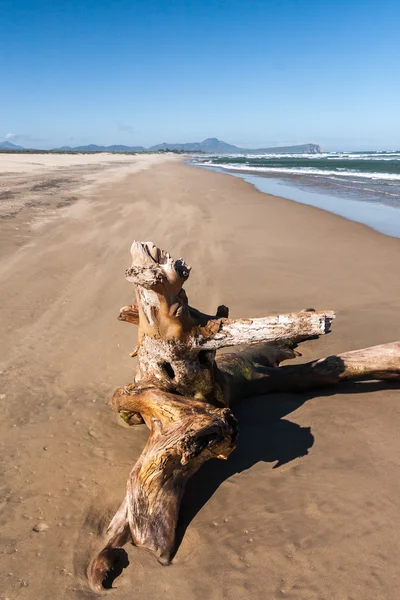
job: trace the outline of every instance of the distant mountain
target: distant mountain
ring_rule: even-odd
[[[141,152],[146,151],[153,152],[162,151],[201,152],[213,154],[239,154],[246,153],[265,154],[269,153],[286,154],[298,153],[315,154],[323,152],[322,148],[319,145],[310,143],[299,145],[282,147],[262,148],[253,149],[243,148],[227,143],[216,138],[208,138],[201,142],[185,143],[163,143],[146,148],[142,146],[135,146],[117,145],[103,146],[92,144],[74,147],[64,146],[51,150],[54,152],[60,151],[71,152],[114,152],[118,153],[129,152]],[[0,150],[26,150],[22,147],[6,141],[0,143]]]
[[[101,146],[93,144],[75,147],[65,146],[58,148],[53,149],[53,151],[64,151],[87,152],[139,152],[147,150],[142,146],[131,146],[121,145]]]
[[[146,149],[142,146],[128,146],[122,145],[100,146],[92,144],[84,146],[73,147],[65,146],[53,150],[56,151],[95,152],[138,152],[147,151],[151,152],[164,151],[199,152],[221,154],[261,153],[277,153],[281,154],[296,153],[321,153],[322,149],[319,145],[310,143],[301,145],[281,147],[251,149],[238,147],[215,138],[208,138],[201,142],[185,143],[163,143],[152,146]]]
[[[2,141],[4,142],[0,142],[0,149],[7,150],[24,150],[24,148],[22,146],[16,145],[7,141]]]
[[[294,154],[298,153],[305,154],[315,154],[324,153],[323,149],[319,145],[311,143],[305,144],[292,146],[280,147],[264,148],[252,150],[239,149],[248,153],[265,153]]]
[[[254,149],[242,148],[236,146],[222,141],[216,138],[209,138],[201,142],[187,143],[164,143],[153,146],[149,148],[150,151],[169,150],[188,152],[199,152],[224,154],[259,153],[280,153],[284,154],[291,153],[321,153],[322,149],[319,145],[311,143],[293,146]]]
[[[241,151],[238,147],[219,140],[216,138],[209,138],[201,142],[185,143],[164,143],[153,146],[148,149],[151,151],[168,150],[172,150],[188,152],[192,152],[221,153],[237,153]]]

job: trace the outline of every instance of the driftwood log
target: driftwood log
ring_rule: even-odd
[[[324,358],[305,364],[278,366],[283,361],[299,355],[293,348],[298,342],[328,333],[335,314],[331,311],[304,310],[297,313],[260,318],[232,320],[228,318],[228,309],[221,305],[214,316],[207,315],[189,306],[186,294],[182,286],[189,276],[190,268],[183,259],[173,260],[169,254],[150,243],[133,242],[131,249],[132,263],[125,276],[135,285],[136,302],[121,309],[118,319],[138,326],[138,344],[131,356],[137,356],[137,369],[133,384],[115,390],[111,405],[130,426],[145,422],[150,431],[147,443],[128,478],[126,496],[108,528],[108,543],[91,562],[87,572],[92,589],[100,592],[115,567],[121,547],[129,541],[153,551],[162,564],[170,562],[175,547],[175,533],[181,500],[187,480],[210,458],[227,459],[234,448],[238,432],[237,422],[231,409],[234,402],[253,395],[283,391],[301,391],[334,384],[344,380],[400,379],[400,342],[392,343]],[[242,351],[216,356],[216,351],[222,347],[246,345]]]

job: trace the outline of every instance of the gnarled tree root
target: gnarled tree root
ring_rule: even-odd
[[[150,431],[148,440],[128,479],[126,495],[108,530],[108,542],[92,562],[88,570],[89,581],[94,590],[101,591],[109,574],[116,570],[122,546],[129,541],[153,551],[161,562],[168,563],[174,551],[175,533],[181,500],[187,480],[210,458],[227,458],[235,446],[237,431],[236,419],[228,407],[242,398],[270,392],[302,391],[335,384],[343,380],[400,379],[400,342],[339,354],[300,365],[278,366],[283,361],[295,357],[294,344],[329,332],[334,312],[309,309],[290,314],[251,319],[229,320],[227,307],[220,305],[215,316],[208,315],[190,307],[183,287],[191,268],[181,259],[176,260],[150,242],[133,242],[131,250],[132,264],[125,274],[135,287],[136,302],[121,309],[119,320],[138,325],[138,345],[132,355],[137,355],[138,363],[134,383],[116,391],[112,400],[113,407],[129,425],[145,422]],[[244,350],[231,354],[215,355],[219,348],[247,344]]]
[[[240,352],[221,354],[216,360],[224,385],[225,393],[229,396],[230,404],[246,397],[276,392],[300,392],[334,385],[344,381],[387,380],[395,381],[400,380],[400,342],[394,342],[331,356],[302,364],[280,366],[276,368],[270,363],[272,348],[268,344],[250,347]]]
[[[154,552],[161,563],[169,563],[174,549],[176,528],[181,500],[188,478],[196,472],[204,462],[211,458],[226,459],[234,448],[237,435],[237,422],[229,408],[218,408],[206,403],[168,393],[153,387],[137,387],[133,385],[115,391],[112,401],[113,406],[129,423],[130,415],[140,414],[151,431],[143,452],[128,477],[126,498],[113,519],[108,530],[109,540],[103,549],[92,562],[88,574],[92,588],[100,592],[108,572],[114,568],[115,550],[131,539],[134,545],[144,547]]]

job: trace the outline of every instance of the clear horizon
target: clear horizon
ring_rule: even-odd
[[[0,5],[0,28],[3,52],[0,70],[3,92],[0,97],[0,140],[31,148],[48,149],[65,145],[114,144],[151,146],[162,142],[175,143],[197,142],[212,136],[240,147],[255,148],[314,143],[321,145],[324,150],[391,150],[400,148],[400,121],[398,117],[400,82],[398,75],[400,4],[396,1],[359,0],[330,2],[290,0],[284,3],[277,0],[206,0],[201,3],[191,0],[155,0],[152,4],[119,0],[102,2],[70,0],[22,0],[18,3],[5,0]]]

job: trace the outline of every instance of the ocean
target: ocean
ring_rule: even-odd
[[[245,179],[262,191],[321,208],[355,221],[363,223],[387,235],[400,237],[400,151],[387,152],[337,152],[317,154],[272,154],[260,155],[256,154],[228,155],[193,155],[191,164],[230,173]]]

